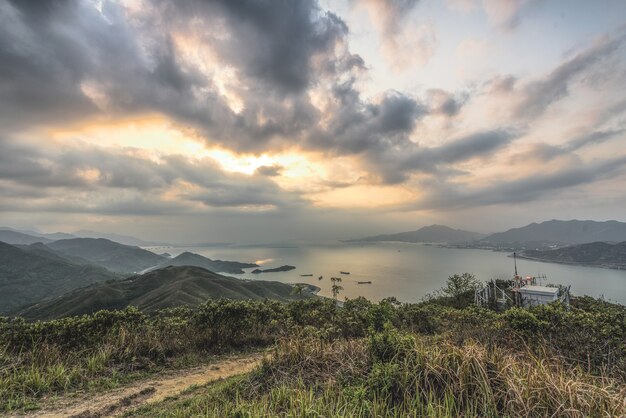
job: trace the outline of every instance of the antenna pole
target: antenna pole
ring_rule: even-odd
[[[518,276],[518,274],[516,260],[516,252],[513,253],[514,257],[514,261],[515,271],[515,276]]]

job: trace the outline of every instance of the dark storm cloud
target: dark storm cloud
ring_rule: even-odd
[[[96,108],[90,100],[84,96],[80,88],[80,82],[88,65],[88,58],[81,53],[80,38],[75,38],[73,31],[68,29],[74,24],[80,24],[75,1],[2,1],[0,6],[0,121],[3,129],[38,122],[56,120],[78,119],[94,112]]]
[[[274,87],[287,92],[300,92],[306,89],[315,79],[311,61],[316,55],[327,55],[334,47],[336,42],[341,40],[348,34],[348,27],[336,14],[321,10],[316,0],[291,1],[287,0],[184,0],[180,1],[164,0],[154,0],[155,4],[171,19],[180,19],[181,24],[187,23],[191,19],[204,19],[206,23],[217,23],[216,17],[226,19],[228,33],[217,45],[222,57],[242,70],[250,77],[266,81]]]
[[[463,187],[442,183],[430,184],[437,190],[417,205],[420,208],[447,210],[460,209],[493,205],[510,204],[530,202],[542,198],[549,194],[554,194],[572,187],[587,185],[605,179],[613,178],[626,172],[626,157],[622,156],[590,164],[571,167],[554,172],[549,172],[528,176],[518,180],[497,182],[492,185],[479,188]],[[417,209],[413,205],[409,210]]]
[[[399,183],[406,180],[409,174],[416,172],[438,174],[442,176],[463,174],[454,168],[453,164],[463,162],[475,158],[483,158],[508,145],[518,135],[514,132],[503,130],[496,130],[472,134],[461,138],[455,139],[440,146],[432,147],[422,147],[405,150],[396,150],[388,155],[380,154],[378,164],[386,168],[383,172],[383,178],[386,183]]]
[[[310,146],[326,150],[333,149],[340,153],[349,154],[366,152],[384,149],[395,144],[408,144],[407,136],[411,133],[417,121],[426,113],[426,109],[414,99],[399,92],[392,91],[386,93],[380,101],[375,103],[361,101],[359,94],[352,86],[342,85],[335,89],[335,96],[338,100],[339,106],[331,112],[333,116],[327,129],[315,132],[310,138]]]
[[[539,116],[553,103],[569,95],[570,86],[577,77],[584,76],[589,77],[589,73],[598,69],[598,65],[621,52],[623,54],[626,36],[623,32],[618,36],[598,43],[588,48],[560,65],[544,78],[529,84],[523,90],[524,97],[515,112],[517,116],[530,118]]]

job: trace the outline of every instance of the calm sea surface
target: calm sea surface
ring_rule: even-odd
[[[153,249],[157,252],[169,252],[173,257],[184,251],[190,251],[215,259],[259,263],[265,269],[287,264],[296,266],[295,270],[287,272],[256,274],[247,273],[235,276],[250,279],[274,280],[287,283],[302,282],[320,286],[320,295],[331,296],[329,277],[334,276],[342,277],[344,289],[340,297],[346,296],[350,298],[362,296],[374,301],[393,295],[403,302],[419,301],[423,296],[443,286],[448,276],[457,273],[472,272],[481,280],[488,280],[492,278],[510,278],[513,274],[513,260],[507,253],[468,249],[453,249],[417,244],[393,243],[336,243],[282,248],[258,246],[194,247]],[[626,304],[626,271],[574,266],[518,260],[518,269],[521,275],[536,275],[545,274],[547,278],[542,284],[552,283],[572,286],[572,292],[577,295],[585,294]],[[372,284],[358,285],[356,281],[372,281]],[[339,271],[348,271],[351,275],[341,275]],[[301,277],[300,274],[313,274],[313,277]]]

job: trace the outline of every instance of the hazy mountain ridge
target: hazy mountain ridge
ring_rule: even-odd
[[[24,305],[36,302],[45,298],[57,296],[73,289],[97,282],[101,282],[120,278],[120,276],[100,267],[92,265],[79,265],[72,262],[50,252],[46,252],[37,247],[30,251],[0,241],[0,312],[5,313]]]
[[[415,243],[419,242],[430,243],[448,243],[471,242],[482,238],[486,235],[480,233],[452,228],[442,225],[430,225],[414,231],[403,232],[392,234],[385,234],[350,240],[350,242],[358,242],[363,241],[367,242],[386,241],[411,242]]]
[[[592,266],[619,269],[626,269],[626,242],[622,242],[617,244],[613,244],[602,242],[594,242],[569,246],[551,250],[525,250],[520,253],[520,257],[540,261],[579,265]]]
[[[40,242],[43,243],[47,243],[52,242],[52,240],[45,238],[27,234],[25,233],[9,229],[2,229],[0,232],[0,241],[8,244],[15,245],[28,245]]]
[[[138,247],[125,245],[102,238],[76,238],[67,240],[57,240],[46,245],[53,250],[68,255],[82,258],[92,263],[118,273],[134,273],[158,265],[163,262],[166,258]]]
[[[133,246],[137,246],[144,247],[149,246],[166,245],[162,242],[156,242],[144,240],[136,237],[121,234],[111,233],[104,233],[96,231],[88,230],[80,230],[76,231],[71,234],[78,238],[92,238],[97,239],[101,238],[116,242],[124,245]]]
[[[171,266],[141,275],[136,275],[124,280],[96,284],[75,290],[51,300],[46,300],[18,311],[14,314],[30,319],[46,319],[90,313],[103,309],[119,309],[129,306],[135,306],[144,311],[153,311],[159,309],[184,305],[196,306],[210,299],[226,298],[244,300],[254,300],[271,299],[285,302],[313,297],[312,293],[304,291],[301,295],[294,293],[294,287],[280,282],[256,280],[248,281],[222,275],[197,267],[175,267]]]
[[[245,272],[241,269],[248,268],[258,267],[258,265],[254,263],[245,263],[233,261],[215,260],[190,252],[184,252],[162,263],[159,268],[170,266],[191,266],[204,268],[211,271],[233,274],[242,274]]]
[[[540,223],[532,223],[523,227],[510,229],[504,232],[496,233],[488,236],[481,240],[494,244],[537,242],[560,244],[578,244],[596,242],[621,242],[626,241],[626,223],[610,220],[612,221],[568,220],[570,221],[555,220],[551,220]]]

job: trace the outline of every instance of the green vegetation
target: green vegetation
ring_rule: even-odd
[[[407,416],[618,416],[626,414],[623,400],[626,393],[626,307],[588,298],[577,299],[570,310],[558,304],[525,310],[511,309],[501,313],[468,305],[456,307],[455,298],[443,297],[416,304],[401,304],[391,298],[374,304],[362,298],[345,301],[341,308],[334,300],[316,298],[284,304],[274,301],[210,301],[195,309],[184,307],[159,311],[149,316],[134,308],[33,324],[20,319],[0,320],[0,410],[9,411],[35,407],[42,395],[66,393],[96,385],[110,385],[153,371],[200,361],[211,354],[275,345],[274,355],[252,374],[196,390],[181,398],[137,412],[149,416],[182,416],[197,415],[220,416]]]
[[[19,248],[0,241],[0,314],[5,314],[21,306],[35,302],[47,297],[52,297],[60,295],[73,289],[95,283],[119,278],[119,276],[100,267],[89,265],[80,265],[51,252],[43,250],[40,246],[35,245],[24,248]]]

